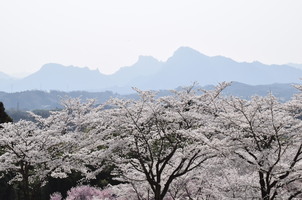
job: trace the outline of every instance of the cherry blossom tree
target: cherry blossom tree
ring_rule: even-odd
[[[240,176],[248,175],[257,182],[250,184],[257,186],[258,191],[253,198],[260,198],[265,200],[282,199],[293,199],[302,193],[301,187],[302,185],[302,136],[301,129],[302,125],[301,120],[296,117],[289,110],[288,104],[278,102],[276,98],[269,94],[267,97],[255,97],[250,100],[244,100],[236,97],[226,98],[224,106],[219,119],[223,127],[221,132],[225,135],[223,136],[228,139],[229,143],[225,145],[228,149],[231,155],[235,156],[236,163],[234,167],[238,171],[237,176],[229,174],[238,180]]]
[[[202,94],[198,95],[190,88],[180,92],[174,91],[174,95],[157,99],[154,92],[136,90],[140,96],[140,100],[125,100],[115,99],[111,101],[112,109],[107,110],[110,123],[107,127],[110,127],[111,141],[116,148],[113,152],[112,157],[117,167],[116,174],[120,176],[122,180],[130,183],[138,194],[137,199],[151,199],[161,200],[168,196],[171,187],[175,181],[189,173],[193,174],[199,170],[204,164],[219,154],[218,147],[221,141],[215,137],[215,129],[212,125],[212,120],[217,117],[218,107],[216,103],[220,93],[228,84],[220,84],[214,91],[206,91]],[[144,191],[141,196],[142,189]]]
[[[112,99],[103,105],[96,106],[94,100],[66,99],[62,101],[64,108],[58,111],[52,111],[50,116],[45,118],[32,114],[35,122],[23,121],[1,124],[0,135],[0,172],[14,174],[10,182],[21,184],[24,200],[32,200],[36,189],[42,187],[49,177],[65,178],[74,171],[80,172],[88,181],[98,176],[107,164],[114,169],[111,174],[122,183],[102,190],[90,187],[78,187],[70,190],[68,199],[75,199],[80,196],[87,199],[131,199],[146,200],[219,199],[260,199],[267,200],[300,198],[302,194],[302,120],[302,94],[298,94],[290,102],[282,103],[271,95],[244,100],[236,97],[220,97],[221,92],[229,84],[223,83],[212,90],[198,92],[189,87],[181,91],[172,91],[174,95],[158,98],[155,92],[136,90],[140,97],[138,100]],[[60,200],[60,194],[54,194],[51,198]]]
[[[0,129],[0,145],[3,152],[0,156],[0,172],[13,172],[14,176],[10,182],[18,182],[22,187],[23,195],[25,200],[31,199],[34,195],[46,182],[49,176],[56,178],[65,178],[74,170],[87,174],[89,170],[89,158],[92,158],[89,154],[90,150],[97,142],[93,143],[93,137],[89,135],[87,130],[97,108],[93,105],[93,101],[88,101],[82,104],[79,99],[66,99],[63,103],[64,109],[57,111],[51,113],[50,117],[44,118],[33,114],[36,122],[24,121],[20,121],[16,123],[4,123],[2,129]]]
[[[88,180],[93,178],[103,170],[105,157],[110,156],[110,152],[114,145],[108,146],[108,141],[104,139],[109,131],[109,127],[107,126],[109,117],[107,116],[103,105],[95,106],[95,100],[91,99],[83,102],[80,98],[67,98],[62,100],[63,110],[51,112],[51,116],[45,119],[33,114],[36,120],[36,123],[41,127],[60,132],[63,136],[68,137],[67,140],[75,142],[68,152],[68,156],[70,164],[70,170],[74,170],[82,172]]]
[[[104,189],[101,189],[85,185],[81,185],[83,186],[79,186],[71,188],[67,193],[67,195],[66,200],[125,200],[127,199],[119,198],[114,194],[112,190],[108,188]],[[61,194],[59,193],[55,193],[50,196],[50,200],[61,200],[63,199]]]
[[[34,190],[39,188],[44,182],[49,174],[52,174],[56,170],[63,167],[62,159],[65,155],[65,148],[62,144],[62,137],[55,133],[45,132],[37,127],[35,123],[26,121],[20,121],[16,123],[7,123],[2,125],[3,127],[0,131],[0,145],[3,149],[4,153],[0,157],[0,171],[5,172],[13,172],[14,176],[10,182],[20,182],[25,200],[29,200],[33,195]]]

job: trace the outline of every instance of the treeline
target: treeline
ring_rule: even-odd
[[[126,99],[137,98],[135,91],[133,89],[133,94],[126,94],[122,95],[110,91],[100,92],[94,92],[76,91],[72,92],[52,91],[47,92],[43,91],[33,90],[35,91],[28,91],[12,93],[0,92],[0,100],[5,104],[6,108],[9,112],[23,111],[42,110],[53,110],[62,108],[61,100],[68,97],[72,98],[76,98],[80,97],[83,99],[96,99],[96,104],[100,104],[105,102],[111,98],[122,98]],[[228,95],[237,96],[241,98],[248,99],[255,95],[264,96],[269,93],[271,93],[279,99],[283,101],[287,101],[291,99],[292,96],[299,92],[290,84],[282,84],[260,85],[254,86],[235,82],[223,92],[224,95]],[[159,97],[164,96],[171,95],[171,92],[168,90],[162,90],[157,92]],[[211,84],[210,86],[200,87],[204,89],[210,89],[215,87]]]
[[[72,92],[54,91],[45,92],[45,91],[34,90],[32,91],[25,91],[21,92],[11,93],[0,92],[0,99],[5,105],[7,110],[18,111],[44,110],[49,110],[58,109],[62,108],[61,100],[68,97],[73,98],[81,97],[83,99],[96,99],[98,104],[106,101],[111,98],[132,98],[132,95],[121,95],[114,93],[110,91],[100,92],[94,92],[76,91]]]
[[[127,99],[113,98],[102,104],[96,104],[95,100],[83,101],[79,98],[67,98],[62,101],[62,109],[50,112],[49,116],[44,118],[31,112],[34,121],[23,120],[13,123],[3,123],[0,132],[0,166],[2,190],[0,194],[9,194],[11,199],[22,199],[26,200],[47,199],[58,200],[66,197],[66,192],[71,189],[68,198],[126,200],[124,199],[151,200],[216,199],[261,199],[265,200],[302,198],[302,93],[295,95],[290,101],[282,102],[271,94],[264,97],[256,96],[250,99],[221,95],[230,84],[223,83],[210,90],[196,90],[193,86],[179,90],[171,91],[172,95],[161,97],[155,92],[136,90],[139,99]],[[97,186],[97,189],[90,187],[74,187],[78,185]],[[301,86],[296,87],[301,90]]]

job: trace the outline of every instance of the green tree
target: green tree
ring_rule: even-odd
[[[0,102],[0,124],[2,123],[11,122],[13,121],[11,117],[5,112],[5,110],[4,106],[2,102]]]
[[[13,199],[14,194],[14,190],[12,186],[7,183],[9,178],[10,178],[11,174],[7,174],[3,176],[2,176],[0,180],[0,199],[5,199],[3,198],[9,199]],[[5,112],[5,110],[4,106],[2,102],[0,102],[0,124],[13,121],[11,117]],[[3,149],[0,145],[0,155],[4,154],[3,153]],[[3,175],[1,171],[0,173],[0,176]],[[4,128],[1,125],[0,126],[0,128]]]

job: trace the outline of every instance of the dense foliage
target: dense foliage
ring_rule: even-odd
[[[32,121],[5,122],[0,132],[0,170],[4,179],[14,186],[19,193],[13,198],[26,200],[41,199],[50,199],[41,193],[55,181],[75,180],[65,191],[49,191],[52,199],[136,199],[140,200],[225,199],[261,199],[265,200],[302,198],[302,120],[302,95],[298,94],[290,101],[283,104],[272,95],[245,100],[235,97],[221,97],[221,93],[228,84],[222,83],[212,90],[197,92],[191,87],[178,91],[172,91],[173,95],[158,98],[154,92],[136,90],[140,98],[136,100],[112,99],[101,105],[95,105],[94,99],[83,102],[79,99],[65,99],[62,103],[64,109],[57,111],[51,111],[49,116],[44,118],[31,112]],[[86,186],[95,184],[98,188]],[[83,186],[74,187],[78,184]]]
[[[12,120],[10,116],[5,112],[5,110],[4,106],[2,102],[0,102],[0,125],[1,123],[12,122]]]

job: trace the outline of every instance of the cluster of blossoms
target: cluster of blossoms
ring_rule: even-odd
[[[190,88],[180,91],[172,91],[172,95],[158,98],[154,92],[136,90],[139,96],[138,100],[129,100],[113,99],[96,107],[93,100],[83,102],[79,99],[66,99],[63,103],[64,109],[52,112],[47,119],[33,114],[34,122],[23,121],[3,124],[0,130],[0,169],[2,173],[13,172],[12,182],[21,183],[24,197],[28,200],[35,187],[42,187],[47,181],[49,177],[60,178],[68,177],[73,171],[80,172],[87,180],[96,178],[107,164],[115,167],[110,173],[122,183],[102,190],[87,186],[74,187],[68,192],[66,200],[77,199],[115,199],[119,200],[130,199],[147,200],[216,199],[262,199],[267,200],[300,198],[302,191],[302,95],[298,94],[292,100],[285,103],[279,102],[274,96],[258,97],[246,100],[235,97],[224,97],[220,95],[223,90],[229,84],[223,83],[210,91],[196,91]],[[63,199],[60,193],[56,193],[51,196],[51,200]]]
[[[102,190],[94,187],[86,186],[80,186],[72,188],[67,192],[67,196],[65,200],[116,200],[115,196],[110,189],[106,189]],[[61,194],[59,193],[55,193],[50,196],[50,200],[63,200],[63,198]]]

